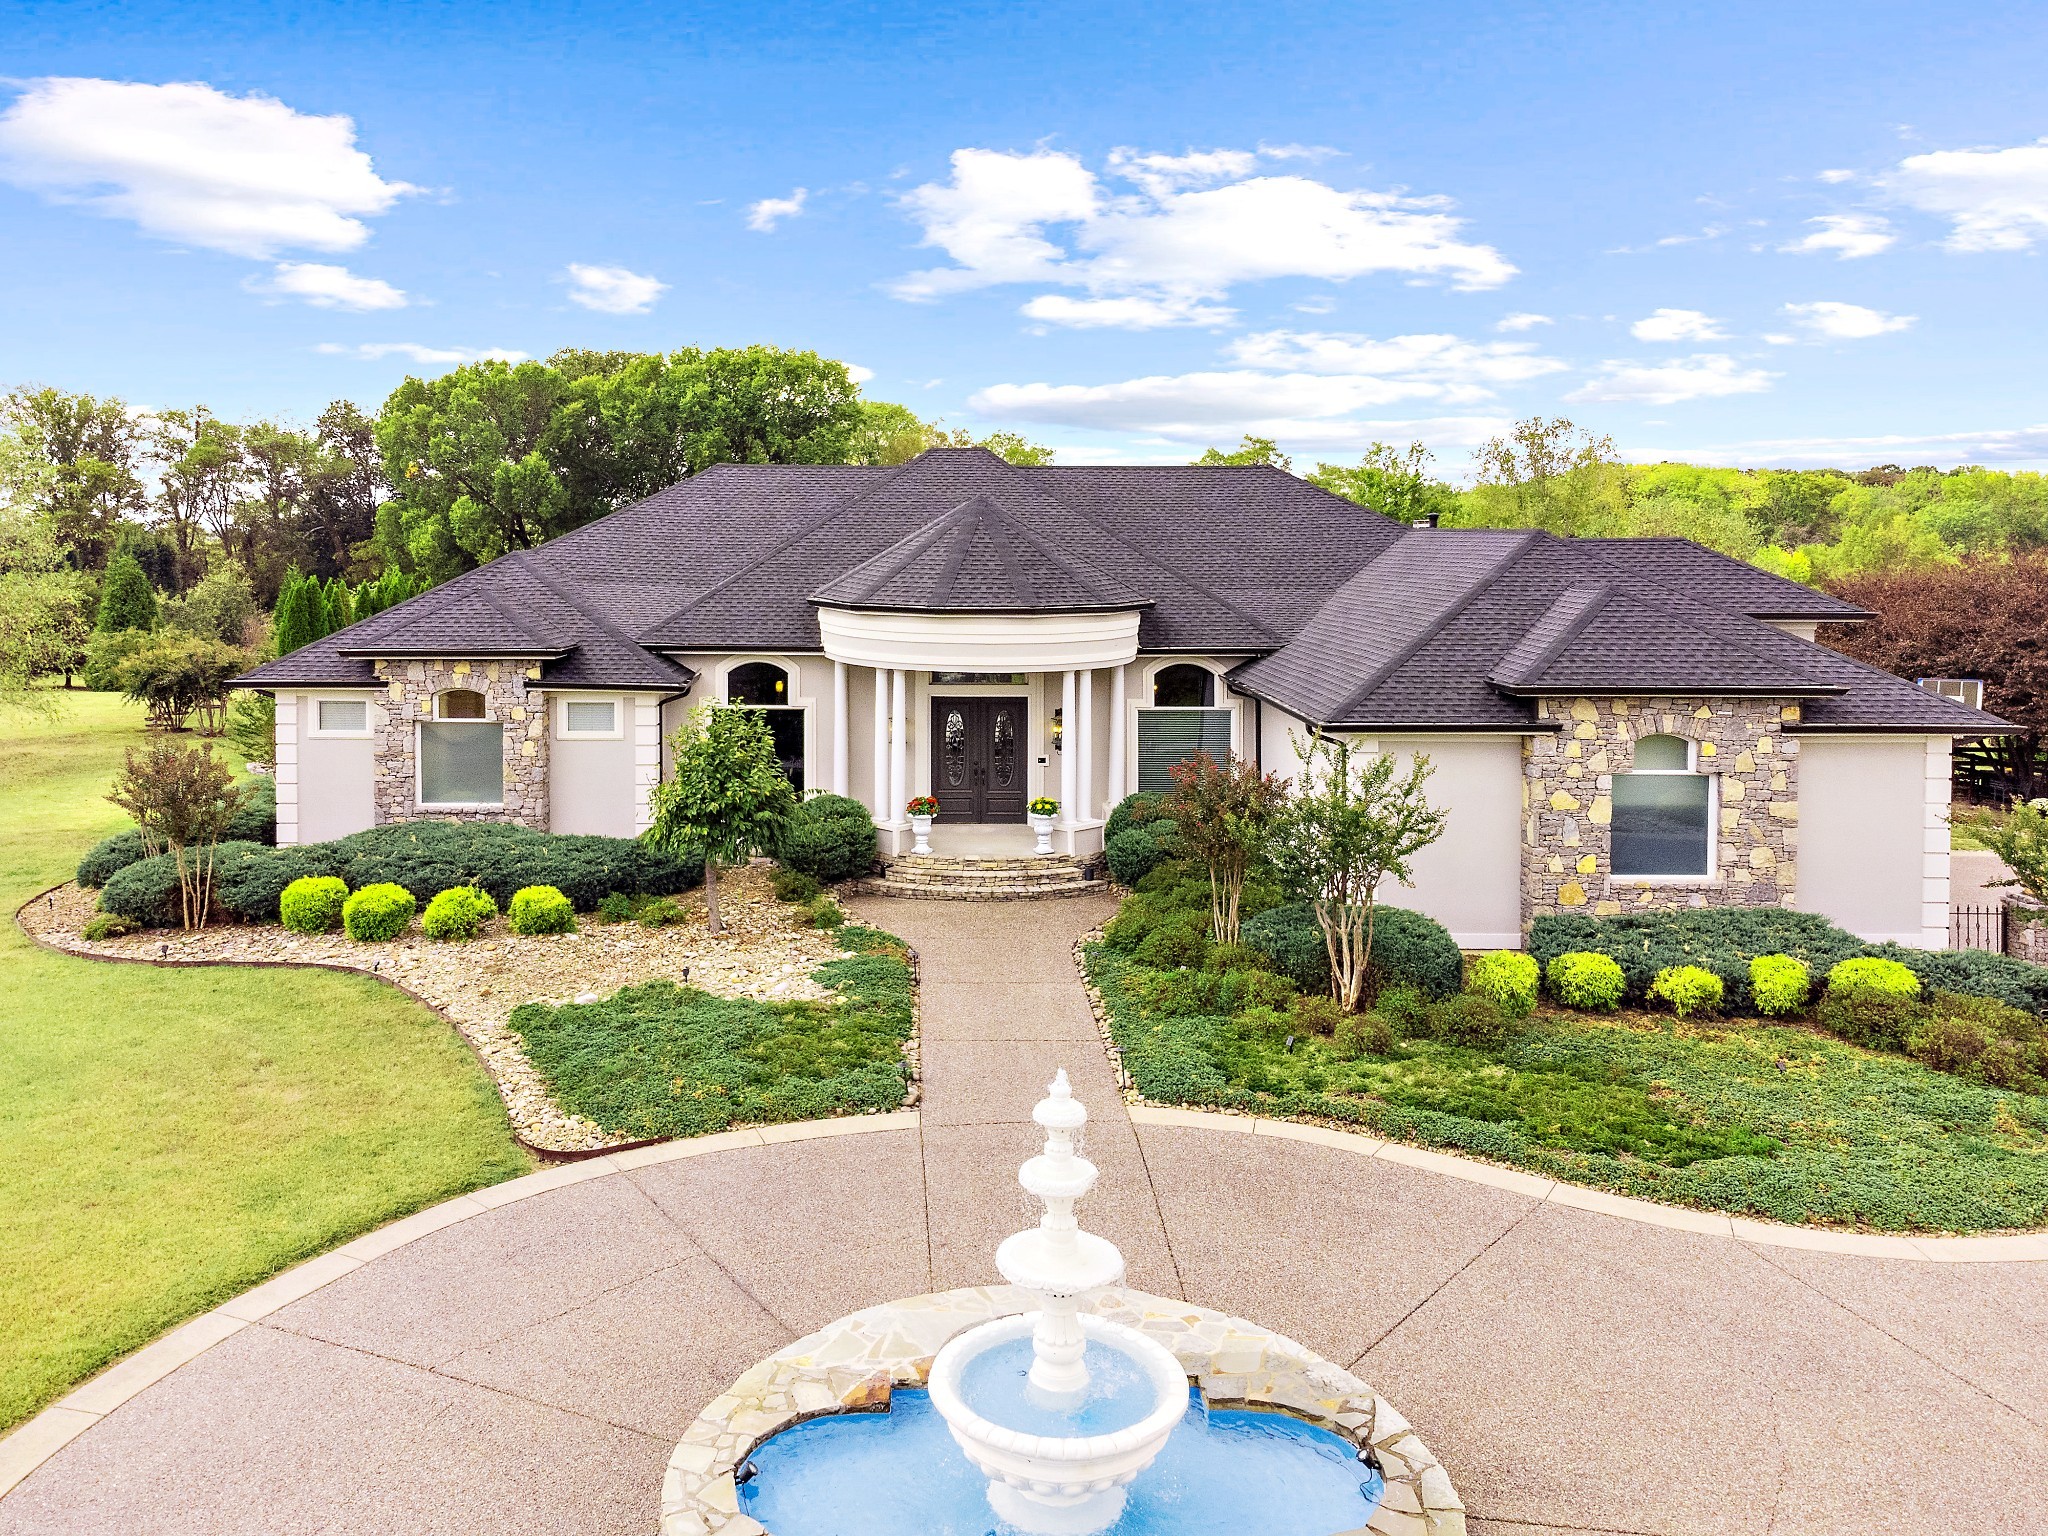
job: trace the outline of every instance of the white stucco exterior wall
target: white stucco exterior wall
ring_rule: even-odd
[[[1392,753],[1403,772],[1418,754],[1429,758],[1433,768],[1426,792],[1432,804],[1450,812],[1444,836],[1414,859],[1414,886],[1386,885],[1377,893],[1380,900],[1424,913],[1444,925],[1463,949],[1521,948],[1520,837],[1523,738],[1519,735],[1388,735],[1374,738],[1347,732],[1348,739],[1368,751]],[[1299,748],[1311,731],[1300,719],[1269,705],[1264,712],[1264,767],[1287,779],[1298,779],[1303,768]]]
[[[1867,940],[1945,949],[1949,932],[1949,875],[1948,824],[1951,744],[1947,738],[1808,736],[1802,738],[1797,902],[1800,909],[1821,915]]]
[[[637,696],[566,692],[546,695],[552,739],[549,745],[549,827],[552,832],[631,837],[643,826],[642,805],[636,805],[638,742]],[[610,702],[614,707],[614,733],[604,737],[569,735],[563,705],[573,700]]]
[[[372,691],[325,691],[314,694],[276,694],[277,760],[274,767],[278,797],[278,839],[281,846],[327,841],[369,828],[374,822],[374,730],[381,712],[380,695]],[[319,728],[319,703],[323,699],[363,700],[369,729],[358,736],[322,732]]]

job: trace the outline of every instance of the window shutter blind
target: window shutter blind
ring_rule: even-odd
[[[1137,714],[1139,789],[1150,794],[1171,789],[1170,768],[1199,752],[1206,752],[1220,763],[1231,752],[1231,711],[1225,708],[1140,709]]]

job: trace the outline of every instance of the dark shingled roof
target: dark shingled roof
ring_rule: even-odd
[[[1529,730],[1539,693],[1761,692],[1805,699],[1803,729],[1994,733],[2003,723],[1758,621],[1863,618],[1861,610],[1680,539],[1566,540],[1531,530],[1412,530],[1267,466],[1019,467],[979,449],[936,449],[898,467],[720,465],[537,549],[513,553],[246,675],[251,687],[375,686],[370,657],[508,655],[540,659],[543,686],[687,690],[694,675],[675,653],[820,649],[816,605],[945,611],[1138,610],[1140,649],[1250,655],[1232,678],[1244,690],[1316,723],[1372,728]]]

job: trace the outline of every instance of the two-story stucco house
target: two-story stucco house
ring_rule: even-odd
[[[416,816],[502,819],[549,830],[631,835],[643,827],[669,735],[695,701],[719,699],[764,709],[795,784],[861,798],[881,825],[885,855],[907,850],[906,800],[930,792],[947,826],[1022,822],[1031,796],[1059,800],[1058,849],[1074,856],[1099,850],[1107,810],[1196,749],[1235,753],[1287,774],[1310,727],[1343,733],[1391,754],[1428,754],[1450,826],[1400,900],[1438,917],[1467,946],[1515,945],[1536,914],[1763,903],[1819,912],[1864,936],[1938,947],[1947,942],[1949,755],[1953,739],[2000,732],[2002,722],[1814,644],[1815,625],[1864,617],[1852,606],[1680,540],[1566,540],[1535,531],[1409,529],[1268,467],[1016,468],[980,449],[939,449],[897,468],[721,465],[538,549],[515,553],[252,672],[243,682],[276,694],[280,841],[313,841]]]

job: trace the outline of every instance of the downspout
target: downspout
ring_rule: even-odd
[[[1254,695],[1254,765],[1260,773],[1264,773],[1263,760],[1263,700]]]

